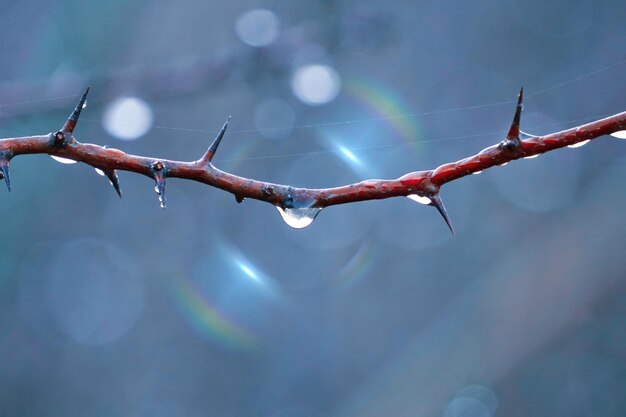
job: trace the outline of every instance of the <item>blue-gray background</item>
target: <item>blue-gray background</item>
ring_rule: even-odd
[[[12,162],[13,192],[0,190],[0,416],[269,416],[273,417],[362,416],[622,416],[626,411],[626,258],[623,251],[626,238],[626,142],[606,136],[580,149],[565,149],[531,160],[518,161],[447,185],[442,193],[458,233],[452,238],[435,210],[403,198],[334,207],[323,211],[310,228],[291,230],[271,206],[250,200],[238,205],[230,194],[191,182],[168,181],[168,209],[160,210],[150,179],[121,172],[124,198],[120,201],[106,181],[85,165],[61,165],[46,156],[17,157]],[[520,84],[528,90],[522,129],[541,135],[626,109],[626,3],[619,1],[371,1],[71,1],[0,2],[0,137],[42,134],[59,129],[86,84],[93,90],[76,132],[79,140],[120,148],[127,152],[183,160],[198,159],[228,114],[234,117],[215,164],[235,174],[297,186],[326,187],[371,178],[387,178],[453,161],[497,142],[508,129]],[[122,141],[106,129],[107,112],[123,97],[133,97],[152,113],[149,131],[135,141]],[[320,85],[297,87],[296,74],[311,65],[324,69]],[[298,88],[327,97],[313,106],[297,96]],[[121,127],[142,122],[131,112]]]

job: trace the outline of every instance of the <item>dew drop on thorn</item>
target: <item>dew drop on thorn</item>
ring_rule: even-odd
[[[101,176],[105,176],[105,174],[101,169],[97,168],[95,168],[95,172],[99,175]]]

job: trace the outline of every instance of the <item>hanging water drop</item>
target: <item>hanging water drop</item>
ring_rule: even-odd
[[[430,198],[425,196],[421,196],[416,194],[411,194],[406,197],[410,199],[414,201],[415,201],[420,204],[427,205],[431,204],[432,202]]]
[[[288,208],[284,209],[278,206],[276,207],[284,221],[291,227],[297,229],[304,228],[310,225],[322,209],[317,207],[301,208]]]
[[[539,156],[539,154],[534,154],[536,155],[532,155],[522,158],[525,159],[531,159],[535,158]]]
[[[571,145],[566,146],[569,148],[578,148],[583,146],[590,142],[590,140],[584,140],[586,141],[582,141]]]
[[[621,130],[623,131],[619,131],[609,134],[612,136],[619,139],[626,139],[626,130]]]
[[[74,164],[78,162],[79,161],[71,160],[73,159],[64,158],[52,155],[50,155],[51,158],[60,163],[65,164]]]
[[[100,170],[102,169],[96,168],[95,167],[95,171],[98,175],[102,176],[106,176],[105,175],[104,171]]]

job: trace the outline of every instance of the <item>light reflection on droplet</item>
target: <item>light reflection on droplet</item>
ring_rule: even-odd
[[[477,171],[471,174],[474,175],[478,175],[482,173],[482,169],[481,171]]]
[[[276,39],[279,33],[279,21],[275,13],[266,9],[255,9],[246,12],[238,17],[235,22],[235,30],[239,38],[245,43],[251,46],[258,47],[264,47],[273,43]]]
[[[153,120],[153,114],[151,108],[145,101],[135,97],[124,97],[116,100],[109,104],[104,113],[103,124],[104,129],[111,135],[118,139],[128,141],[135,140],[146,134],[152,126]]]
[[[74,164],[78,162],[79,161],[71,160],[73,159],[64,158],[52,155],[50,155],[51,158],[60,163],[65,164]]]
[[[319,105],[327,103],[335,99],[339,92],[341,83],[340,78],[336,71],[331,67],[324,65],[306,65],[297,69],[294,74],[291,81],[291,87],[294,94],[298,99],[307,104],[312,105]]]
[[[501,164],[498,166],[501,166],[502,167],[507,165],[509,163],[507,162]]]
[[[533,159],[538,157],[540,155],[538,154],[534,154],[536,155],[532,155],[524,157],[523,159]]]
[[[291,227],[297,229],[304,228],[310,225],[321,210],[321,208],[314,207],[310,208],[288,208],[284,209],[278,206],[276,207],[284,221]]]
[[[621,130],[623,131],[618,131],[610,134],[610,136],[620,139],[626,139],[626,130]]]
[[[590,140],[584,140],[586,141],[582,141],[571,145],[566,146],[569,148],[578,148],[583,146],[590,142]]]
[[[101,169],[97,168],[95,168],[95,172],[99,175],[101,176],[105,176],[105,174]]]
[[[431,204],[431,199],[425,196],[421,196],[416,194],[411,194],[406,197],[410,199],[414,201],[415,201],[420,204],[427,205]]]

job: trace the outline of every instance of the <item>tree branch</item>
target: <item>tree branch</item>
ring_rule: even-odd
[[[109,180],[121,198],[121,191],[117,174],[118,170],[133,172],[153,178],[162,208],[165,204],[166,178],[179,178],[200,182],[233,193],[238,203],[248,198],[264,201],[276,206],[287,223],[292,227],[299,228],[309,225],[321,209],[334,205],[403,196],[437,208],[452,232],[451,223],[439,194],[444,184],[474,173],[521,158],[529,158],[556,149],[595,139],[602,136],[626,129],[626,112],[621,113],[573,128],[543,136],[536,136],[521,140],[519,126],[522,109],[523,89],[519,95],[518,102],[511,128],[504,140],[460,161],[445,164],[431,170],[408,173],[397,179],[389,180],[369,180],[333,188],[315,189],[299,188],[244,178],[219,170],[211,162],[227,129],[228,119],[206,153],[197,161],[185,162],[126,154],[120,150],[77,141],[73,134],[89,89],[87,89],[61,130],[46,135],[0,139],[0,179],[4,178],[7,187],[10,192],[9,162],[15,156],[29,154],[46,154],[85,163],[101,171]]]

